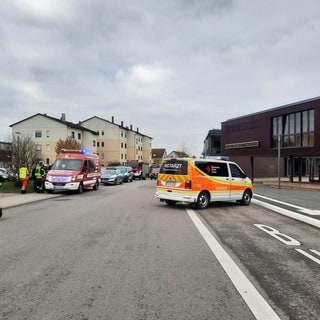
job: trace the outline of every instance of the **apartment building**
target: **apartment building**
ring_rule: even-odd
[[[31,137],[36,145],[36,150],[39,154],[39,159],[42,159],[48,165],[52,164],[56,158],[55,148],[57,143],[60,139],[64,140],[68,137],[72,137],[84,147],[90,149],[93,153],[97,153],[97,139],[98,135],[96,131],[81,126],[81,125],[66,121],[66,117],[63,113],[60,118],[56,118],[43,114],[39,113],[15,123],[9,126],[12,128],[12,136],[16,138]]]
[[[64,140],[69,137],[73,137],[77,141],[85,148],[87,148],[100,156],[102,164],[106,166],[109,163],[115,161],[125,164],[129,160],[138,160],[150,164],[151,158],[152,138],[139,132],[139,128],[133,129],[132,125],[128,126],[124,126],[123,121],[119,124],[114,123],[114,117],[109,121],[96,116],[87,119],[76,124],[66,120],[66,115],[63,113],[60,118],[55,118],[46,114],[42,114],[38,113],[11,125],[13,137],[30,137],[36,142],[36,149],[39,153],[39,158],[43,159],[46,164],[52,164],[56,158],[55,147],[59,139]]]
[[[97,152],[101,159],[102,164],[106,166],[109,162],[117,161],[123,164],[131,160],[138,160],[146,163],[150,163],[151,157],[152,138],[139,132],[139,128],[133,129],[132,124],[129,127],[124,125],[123,121],[117,124],[112,116],[111,121],[95,116],[90,118],[80,122],[81,126],[97,132]]]

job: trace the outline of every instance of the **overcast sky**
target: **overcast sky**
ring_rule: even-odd
[[[200,155],[205,137],[210,129],[221,127],[221,122],[231,118],[319,96],[320,70],[320,0],[89,0],[0,0],[0,140],[8,141],[11,130],[10,125],[38,113],[44,113],[58,118],[65,112],[67,120],[76,123],[96,115],[109,120],[114,116],[115,122],[138,128],[140,132],[153,138],[153,147],[164,147],[169,152],[186,145],[191,153]]]

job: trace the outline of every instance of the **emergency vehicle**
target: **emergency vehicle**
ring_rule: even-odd
[[[62,149],[56,160],[46,175],[45,188],[48,193],[52,193],[54,191],[75,191],[80,194],[85,189],[90,189],[97,190],[100,184],[101,172],[101,163],[98,155],[90,153],[91,152],[85,149],[77,150],[72,150]]]
[[[244,205],[249,205],[253,194],[253,186],[251,181],[236,163],[219,159],[213,159],[171,158],[169,159],[164,159],[161,165],[157,180],[156,197],[170,205],[174,205],[178,202],[195,204],[200,209],[205,209],[212,201],[236,201]]]

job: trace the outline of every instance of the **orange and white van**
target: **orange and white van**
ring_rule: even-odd
[[[249,205],[253,194],[253,186],[251,181],[236,163],[224,160],[210,158],[204,159],[180,158],[169,158],[163,160],[158,175],[157,182],[156,197],[170,205],[173,205],[178,202],[196,204],[198,208],[203,209],[207,207],[211,201],[237,201],[244,205]]]
[[[54,191],[75,191],[81,194],[84,189],[90,189],[97,190],[100,184],[101,172],[101,163],[98,155],[90,153],[87,149],[75,150],[69,150],[63,149],[46,175],[45,188],[48,193],[52,193]]]

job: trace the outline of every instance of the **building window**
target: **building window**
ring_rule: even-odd
[[[35,133],[35,138],[41,138],[42,136],[42,131],[40,130],[36,130]]]
[[[78,133],[78,140],[81,140],[81,133]]]
[[[278,142],[279,136],[281,141],[281,148],[300,147],[309,147],[314,145],[314,109],[304,111],[280,116],[272,118],[272,148],[278,148]]]
[[[101,147],[104,147],[104,142],[101,142]]]
[[[97,146],[96,145],[96,141],[94,139],[93,141],[93,147]]]
[[[104,130],[101,130],[101,135],[104,136]]]
[[[99,141],[98,143],[97,141],[97,147],[101,146],[100,145]]]
[[[46,137],[49,138],[50,136],[50,130],[46,130]]]
[[[46,152],[50,152],[50,145],[48,144],[46,144]]]

